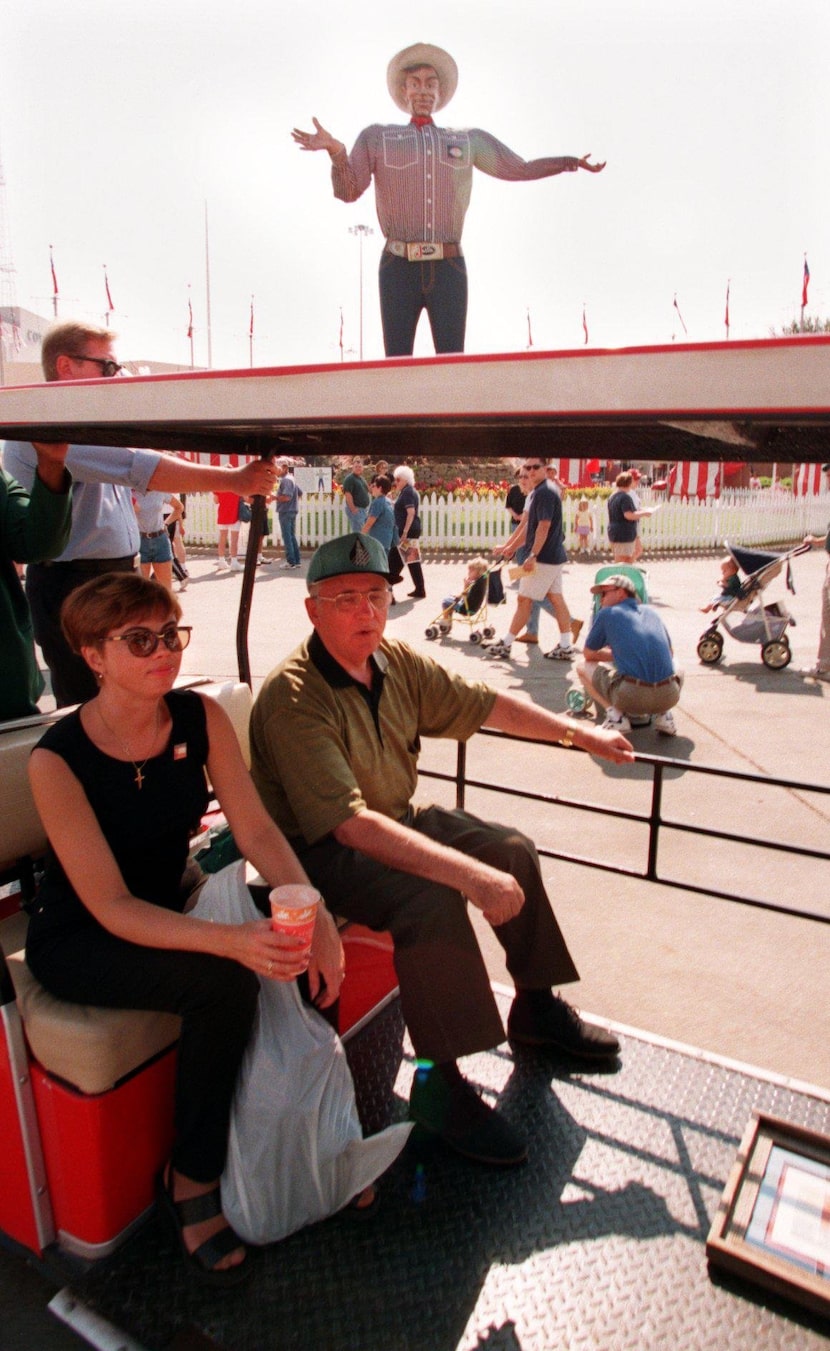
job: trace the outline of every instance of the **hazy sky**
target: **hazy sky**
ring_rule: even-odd
[[[349,146],[368,122],[403,120],[386,91],[386,63],[403,46],[422,39],[446,47],[460,66],[459,91],[438,120],[449,126],[483,126],[523,156],[590,153],[609,162],[603,175],[577,174],[525,184],[501,183],[476,173],[464,237],[470,280],[468,352],[523,350],[529,309],[536,348],[581,347],[584,302],[592,347],[684,341],[675,296],[691,342],[722,339],[726,282],[731,281],[731,338],[766,337],[799,315],[804,253],[812,269],[808,313],[830,316],[830,136],[828,132],[830,1],[813,0],[443,0],[431,22],[390,4],[299,4],[294,0],[164,0],[3,0],[0,12],[0,139],[17,304],[51,314],[50,243],[60,287],[60,316],[104,321],[106,263],[121,357],[188,362],[188,283],[192,289],[196,363],[206,365],[205,202],[209,218],[213,366],[247,367],[250,296],[255,296],[255,365],[337,361],[340,307],[347,350],[358,353],[359,243],[348,227],[368,223],[375,234],[364,242],[364,357],[383,356],[375,277],[381,242],[371,191],[349,207],[332,199],[328,156],[300,153],[289,136],[292,126],[310,127],[312,113]],[[415,352],[431,353],[429,332],[421,326]]]

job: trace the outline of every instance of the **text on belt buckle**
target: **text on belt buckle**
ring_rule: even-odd
[[[408,243],[405,248],[408,261],[443,260],[443,243],[439,242],[434,243],[424,242]]]

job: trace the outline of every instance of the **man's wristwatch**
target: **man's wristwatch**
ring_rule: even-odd
[[[569,748],[574,745],[574,740],[577,727],[575,723],[570,720],[566,720],[566,725],[567,729],[565,735],[560,741],[560,745],[564,747]]]

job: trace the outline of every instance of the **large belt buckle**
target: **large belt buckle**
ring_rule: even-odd
[[[406,244],[407,256],[408,261],[434,261],[443,259],[443,243],[418,242]]]

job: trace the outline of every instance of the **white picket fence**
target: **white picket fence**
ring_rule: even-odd
[[[660,505],[654,516],[641,520],[640,529],[645,549],[651,553],[705,551],[720,548],[726,541],[747,546],[784,545],[799,541],[806,532],[823,533],[827,528],[830,494],[807,498],[769,489],[732,491],[716,499],[688,501],[640,492],[642,506]],[[490,497],[457,499],[426,494],[421,498],[422,547],[432,550],[486,553],[510,534],[508,514],[501,499]],[[301,546],[308,549],[349,530],[339,498],[306,494],[298,513],[297,534]],[[191,494],[187,500],[186,540],[190,546],[215,547],[217,541],[216,508],[211,494]],[[595,529],[593,547],[608,550],[605,501],[592,503]],[[574,546],[573,524],[578,499],[568,496],[562,504],[567,546]],[[279,526],[272,512],[274,534],[270,537],[274,545],[280,543]]]

